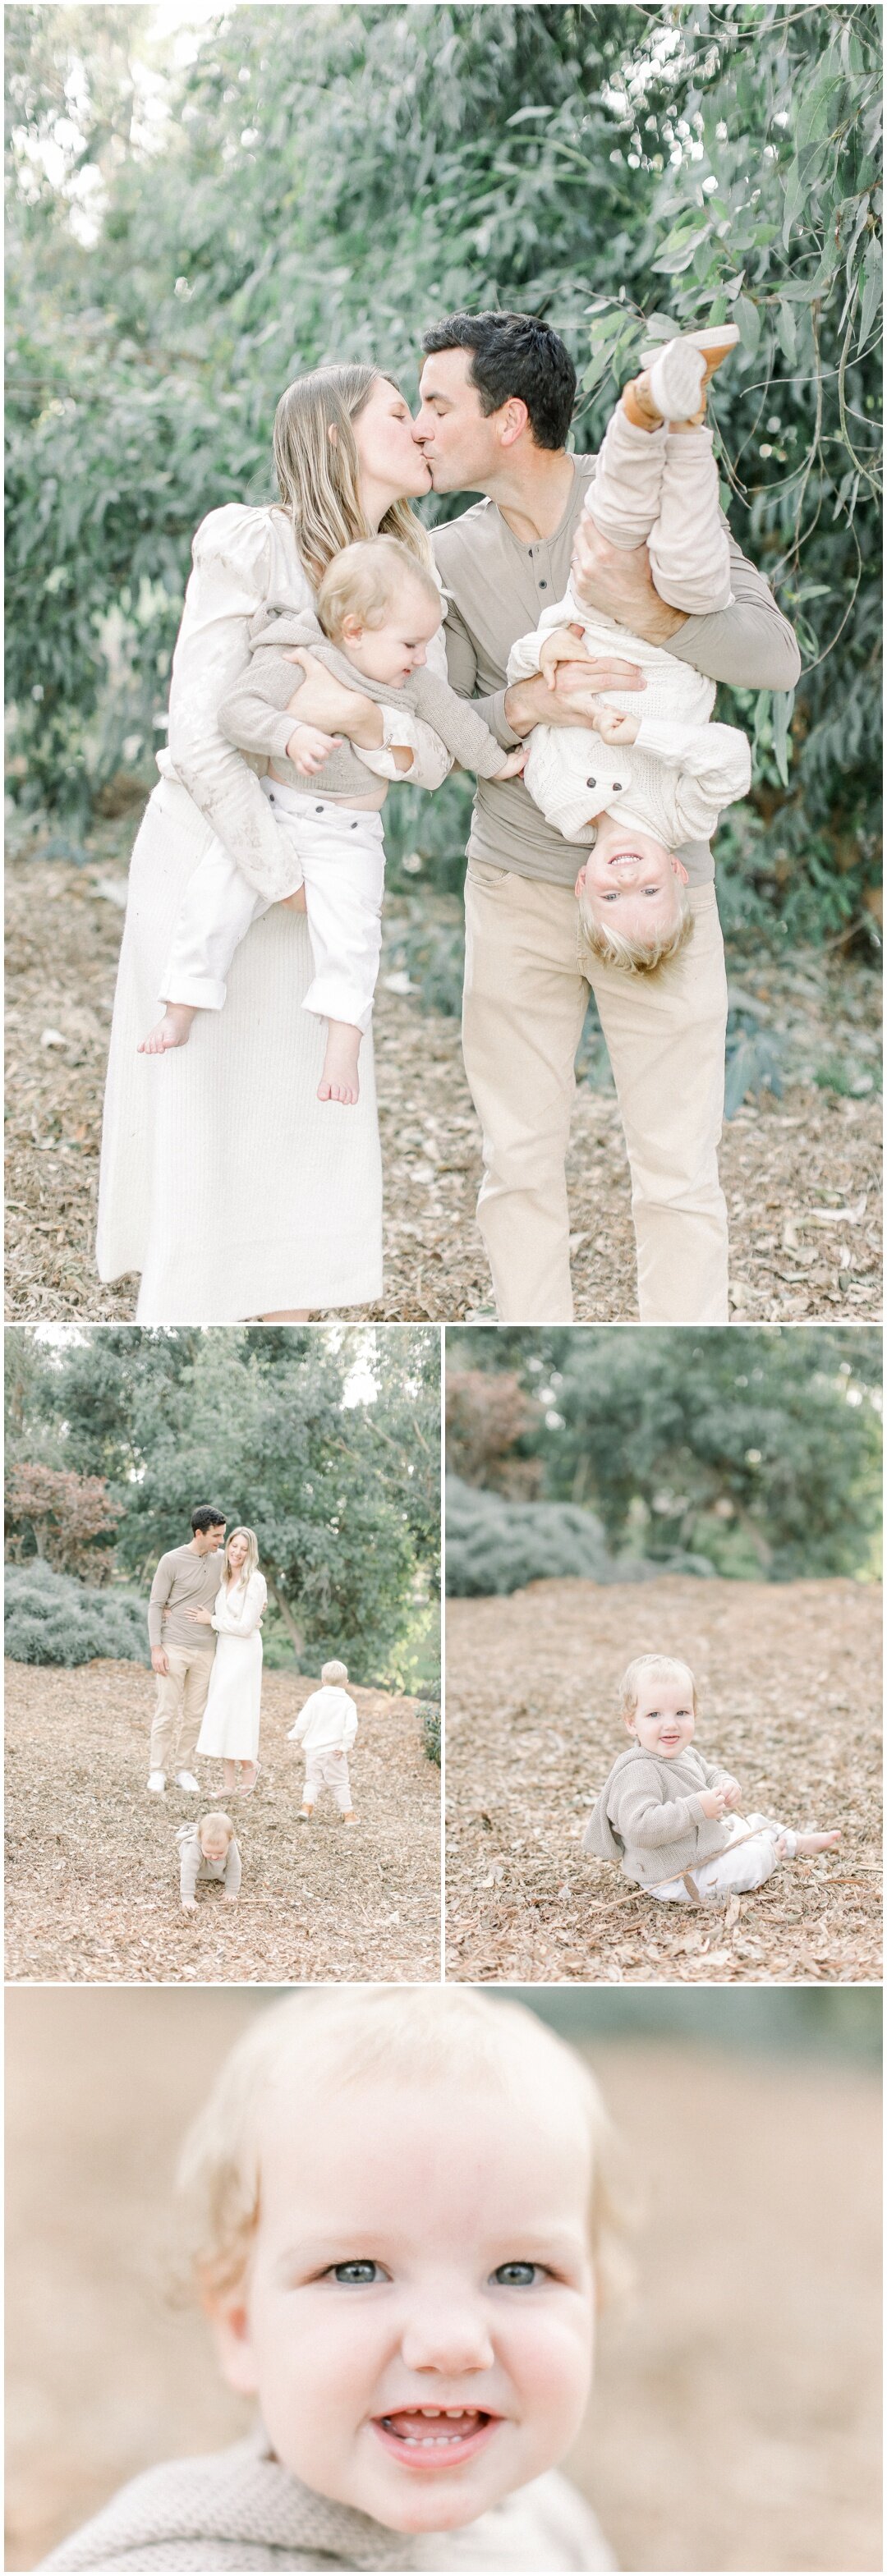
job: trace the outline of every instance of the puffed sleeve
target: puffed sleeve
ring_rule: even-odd
[[[271,580],[273,543],[269,512],[232,504],[209,514],[197,531],[182,620],[173,659],[169,715],[169,765],[252,886],[268,902],[280,901],[302,883],[302,868],[284,823],[277,822],[253,770],[222,734],[217,710],[249,663],[249,622],[267,600]],[[312,606],[307,579],[303,606]]]
[[[231,1594],[226,1596],[224,1586],[220,1589],[211,1623],[216,1633],[244,1637],[252,1635],[257,1628],[267,1603],[267,1586],[261,1574],[255,1572],[251,1577],[238,1610],[231,1607]]]
[[[429,791],[439,788],[452,766],[452,756],[433,729],[415,714],[394,704],[382,704],[381,709],[383,724],[383,744],[376,751],[366,751],[353,746],[361,763],[375,775],[419,786]],[[446,683],[448,677],[447,652],[442,623],[427,647],[426,668]],[[394,746],[412,750],[413,760],[408,772],[399,768],[392,757]],[[442,585],[436,567],[432,566],[434,577],[442,591]],[[441,607],[443,616],[444,600],[442,594]]]

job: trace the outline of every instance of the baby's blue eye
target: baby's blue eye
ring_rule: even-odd
[[[492,2275],[492,2280],[501,2286],[534,2286],[541,2272],[541,2267],[533,2263],[516,2261],[503,2264]]]
[[[370,2260],[355,2260],[331,2266],[331,2275],[336,2281],[348,2286],[361,2286],[369,2284],[383,2277],[380,2265]]]

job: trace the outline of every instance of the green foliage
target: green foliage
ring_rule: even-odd
[[[102,1657],[150,1664],[145,1601],[133,1593],[116,1588],[97,1589],[57,1571],[37,1558],[25,1565],[6,1567],[5,1652],[13,1661],[71,1667]]]
[[[423,1749],[429,1759],[438,1769],[441,1765],[441,1706],[425,1702],[419,1702],[416,1713],[421,1727]]]
[[[447,1594],[459,1597],[510,1593],[537,1579],[580,1576],[600,1583],[640,1580],[666,1570],[707,1575],[711,1570],[706,1559],[675,1550],[655,1562],[629,1553],[617,1561],[609,1554],[601,1521],[590,1509],[568,1503],[511,1501],[500,1494],[468,1485],[452,1474],[445,1479]]]
[[[634,1329],[630,1333],[583,1327],[528,1333],[510,1327],[492,1336],[471,1328],[458,1338],[458,1367],[507,1371],[538,1399],[537,1435],[520,1441],[544,1462],[547,1496],[592,1508],[599,1516],[604,1544],[614,1554],[633,1544],[660,1563],[674,1547],[691,1548],[724,1573],[787,1580],[802,1576],[873,1573],[880,1520],[880,1341],[874,1332],[732,1327],[725,1330]]]
[[[152,1330],[116,1326],[92,1331],[55,1349],[31,1341],[41,1365],[29,1383],[22,1436],[34,1421],[53,1424],[65,1461],[82,1475],[101,1474],[121,1510],[115,1557],[120,1570],[145,1582],[160,1554],[187,1534],[193,1505],[205,1499],[256,1530],[278,1639],[289,1640],[292,1661],[308,1671],[335,1654],[344,1657],[358,1683],[387,1682],[436,1588],[439,1533],[439,1390],[437,1341],[409,1326],[383,1334],[369,1328],[323,1332],[276,1327]],[[20,1370],[13,1391],[21,1412]]]
[[[879,708],[876,474],[880,263],[877,140],[880,14],[871,6],[521,7],[236,7],[202,29],[194,61],[180,68],[151,42],[150,13],[118,6],[10,11],[7,84],[11,135],[8,604],[9,688],[18,715],[12,786],[25,802],[55,804],[80,830],[93,797],[121,765],[150,782],[194,526],[219,502],[271,498],[270,428],[278,393],[294,374],[331,357],[378,357],[415,393],[417,340],[424,320],[459,306],[512,305],[550,317],[587,373],[576,440],[591,447],[640,340],[639,315],[740,322],[742,351],[719,378],[715,404],[734,533],[767,573],[800,633],[808,669],[793,707],[763,698],[724,707],[756,732],[754,816],[737,868],[757,926],[784,919],[791,936],[836,935],[864,916],[874,870]],[[469,791],[459,779],[432,800],[406,788],[390,801],[394,877],[459,890]],[[456,963],[416,953],[417,971],[447,1003]],[[455,496],[427,506],[432,518],[461,508]]]

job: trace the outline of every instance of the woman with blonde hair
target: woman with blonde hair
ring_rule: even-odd
[[[188,1614],[195,1623],[211,1625],[217,1637],[209,1690],[195,1753],[224,1759],[224,1796],[252,1793],[257,1778],[263,1655],[260,1622],[267,1603],[267,1587],[258,1565],[258,1544],[254,1530],[238,1524],[229,1535],[224,1552],[221,1580],[213,1611],[202,1607]]]
[[[248,659],[250,620],[265,606],[303,612],[332,557],[351,541],[390,532],[430,566],[430,543],[408,504],[432,486],[407,405],[393,380],[367,365],[324,367],[290,384],[278,405],[273,441],[280,503],[256,508],[233,503],[210,513],[199,528],[172,671],[168,747],[133,852],[106,1088],[97,1255],[102,1280],[140,1271],[139,1322],[304,1320],[309,1314],[372,1303],[381,1294],[381,1176],[371,1036],[364,1041],[360,1103],[339,1116],[315,1098],[323,1046],[322,1024],[299,1008],[312,974],[299,866],[259,784],[263,763],[233,749],[220,730],[216,713]],[[237,950],[224,1013],[203,1013],[189,1043],[157,1057],[136,1051],[152,1011],[184,886],[216,834],[269,906]],[[450,763],[437,735],[407,710],[396,715],[398,759],[392,748],[394,718],[376,702],[344,687],[307,652],[292,712],[300,766],[322,796],[322,763],[333,739],[347,737],[377,776],[408,776],[426,789],[439,786]],[[428,649],[428,666],[447,677],[442,631]]]

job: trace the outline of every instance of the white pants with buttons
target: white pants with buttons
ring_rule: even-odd
[[[312,1808],[323,1785],[329,1786],[339,1813],[351,1813],[352,1803],[347,1758],[343,1749],[332,1747],[315,1747],[307,1750],[302,1804],[307,1808]]]
[[[314,974],[302,1006],[317,1016],[354,1025],[364,1033],[371,1018],[381,947],[381,911],[384,886],[384,838],[380,813],[359,811],[263,778],[261,784],[272,806],[287,822],[302,864]],[[226,977],[236,950],[252,923],[270,908],[255,892],[220,839],[214,840],[190,877],[176,923],[161,987],[163,1001],[220,1011],[226,999]]]
[[[725,1892],[748,1892],[763,1884],[779,1865],[780,1857],[776,1850],[777,1839],[784,1838],[786,1849],[784,1857],[795,1858],[797,1837],[792,1830],[758,1813],[745,1817],[728,1819],[731,1835],[745,1837],[734,1852],[728,1848],[691,1872],[701,1899],[712,1899]],[[673,1878],[646,1891],[665,1901],[694,1902],[691,1893],[682,1878]]]

